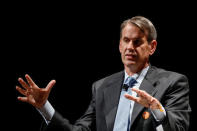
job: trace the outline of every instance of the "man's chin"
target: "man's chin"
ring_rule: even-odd
[[[134,61],[127,61],[124,63],[128,66],[136,65],[136,62]]]
[[[130,63],[125,63],[124,65],[129,68],[132,68],[137,66],[138,65],[134,62],[128,62]]]

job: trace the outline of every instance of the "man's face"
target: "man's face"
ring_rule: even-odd
[[[120,39],[120,43],[119,48],[121,55],[122,61],[126,69],[127,68],[128,68],[136,70],[146,67],[148,64],[148,62],[149,56],[153,54],[156,48],[156,44],[158,43],[154,40],[152,42],[148,43],[147,39],[144,33],[136,26],[132,24],[127,24],[123,30],[122,31],[122,36]]]

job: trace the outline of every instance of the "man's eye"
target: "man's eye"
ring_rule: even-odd
[[[143,41],[140,40],[136,40],[132,43],[134,43],[134,45],[138,45]]]
[[[130,40],[127,38],[122,39],[124,40],[124,42],[128,43]]]

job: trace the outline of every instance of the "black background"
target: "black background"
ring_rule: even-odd
[[[1,56],[1,75],[2,79],[1,96],[1,111],[3,123],[1,124],[7,128],[6,130],[13,129],[23,131],[35,131],[39,130],[40,125],[42,118],[36,110],[31,105],[17,101],[17,96],[21,95],[15,91],[15,86],[20,84],[17,81],[18,77],[23,77],[27,73],[31,75],[39,87],[45,87],[51,79],[56,79],[57,82],[50,95],[49,100],[56,110],[62,114],[72,122],[73,122],[83,114],[87,107],[91,98],[91,86],[93,82],[101,78],[116,72],[123,70],[118,48],[119,42],[119,28],[122,21],[137,15],[141,15],[150,19],[155,26],[158,32],[158,45],[156,53],[151,58],[151,64],[155,66],[178,72],[184,74],[188,77],[190,85],[190,102],[193,111],[191,117],[191,131],[193,126],[195,114],[195,94],[196,54],[196,30],[195,9],[192,3],[187,2],[177,3],[166,2],[148,3],[132,1],[128,3],[123,1],[110,3],[102,2],[92,2],[54,3],[47,2],[43,3],[23,2],[19,3],[13,2],[2,4],[2,23],[1,37],[2,37],[0,58]]]

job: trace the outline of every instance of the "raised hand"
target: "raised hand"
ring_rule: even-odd
[[[160,111],[164,111],[162,109],[162,107],[159,101],[155,98],[150,95],[146,92],[145,91],[134,88],[132,88],[132,91],[135,91],[138,95],[138,97],[135,97],[128,94],[125,94],[125,96],[126,98],[134,101],[140,104],[145,107],[150,108],[154,110],[155,109],[160,109]]]
[[[56,82],[55,80],[51,80],[46,87],[47,88],[39,88],[34,82],[29,75],[26,74],[25,77],[27,81],[26,83],[22,78],[19,78],[18,80],[19,82],[23,88],[22,88],[18,86],[16,86],[16,90],[20,92],[20,93],[25,96],[23,97],[18,97],[18,101],[19,100],[23,102],[26,102],[32,105],[37,108],[41,108],[45,103],[47,100],[49,95],[52,88]]]

